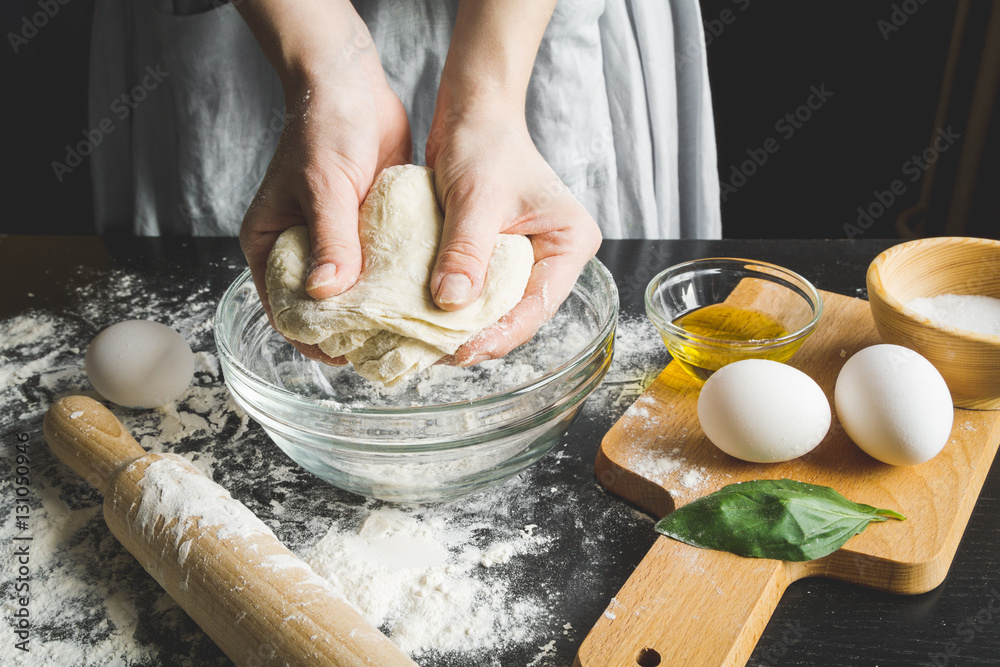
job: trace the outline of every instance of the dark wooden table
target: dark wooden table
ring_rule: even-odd
[[[904,598],[827,580],[804,580],[790,586],[748,663],[752,665],[1000,665],[1000,475],[990,473],[946,581],[933,592]],[[8,237],[0,239],[0,325],[26,313],[53,314],[74,327],[82,348],[99,329],[125,318],[150,315],[141,291],[156,292],[156,303],[176,307],[194,294],[214,303],[244,266],[234,239],[128,239]],[[580,642],[655,539],[650,522],[621,507],[625,503],[600,489],[593,477],[593,460],[601,438],[628,405],[639,389],[623,387],[621,391],[599,391],[592,400],[618,399],[599,410],[585,410],[552,456],[523,474],[540,489],[560,489],[559,500],[547,505],[534,504],[514,521],[544,525],[555,537],[544,559],[525,558],[519,586],[539,585],[562,594],[552,596],[552,620],[572,630],[553,629],[554,649],[534,665],[570,665]],[[851,241],[606,241],[599,255],[618,281],[623,317],[642,317],[642,288],[657,271],[675,263],[706,256],[739,256],[773,262],[801,273],[821,289],[864,298],[864,275],[870,260],[894,241],[862,239]],[[318,540],[311,514],[319,507],[339,507],[342,513],[362,506],[361,500],[314,481],[306,472],[284,480],[268,480],[267,471],[284,457],[252,422],[236,451],[216,454],[216,480],[263,518],[293,550]],[[49,387],[24,377],[17,386],[1,387],[7,412],[0,414],[3,472],[0,487],[5,564],[0,572],[0,603],[14,610],[14,546],[15,445],[20,434],[32,446],[30,501],[36,513],[42,506],[41,495],[56,493],[71,511],[87,511],[101,501],[47,452],[41,433],[41,415],[54,396],[73,387]],[[85,529],[100,553],[76,548],[59,557],[78,559],[86,570],[92,568],[98,584],[125,580],[135,591],[132,641],[139,649],[106,664],[124,664],[146,655],[145,664],[227,664],[223,654],[189,622],[178,631],[160,627],[153,612],[159,591],[155,583],[111,538],[101,534],[104,525],[96,518]],[[79,647],[78,664],[103,664],[88,660],[89,646],[109,631],[99,614],[76,614],[85,620],[67,628],[36,612],[30,638],[33,655],[3,645],[0,663],[36,665],[47,641]],[[486,659],[449,656],[423,664],[527,665],[538,655],[537,646],[514,646]],[[110,296],[95,288],[123,276],[141,276],[134,295],[124,299],[121,287]],[[9,366],[31,362],[0,341],[0,361]],[[280,517],[273,514],[271,501],[277,495],[296,499]],[[214,352],[210,332],[195,338],[194,349]],[[41,598],[57,582],[42,577],[32,583]],[[176,446],[179,452],[213,445],[205,439]],[[663,352],[648,371],[653,373],[670,359]],[[580,546],[584,535],[599,536],[587,551]],[[5,625],[14,626],[12,611],[5,611]],[[254,469],[241,462],[253,451]],[[103,569],[103,558],[118,564]],[[517,513],[516,499],[506,511]],[[214,380],[200,377],[206,387]]]

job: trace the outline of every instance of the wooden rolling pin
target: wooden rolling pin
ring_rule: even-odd
[[[251,511],[177,455],[146,453],[107,409],[92,399],[72,395],[60,400],[47,411],[43,430],[50,447],[59,458],[104,493],[104,517],[112,533],[170,595],[237,665],[252,667],[268,665],[332,665],[336,667],[415,667],[414,663],[359,614],[334,587],[291,553]]]

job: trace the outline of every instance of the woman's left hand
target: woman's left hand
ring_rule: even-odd
[[[450,105],[447,84],[443,83],[427,148],[427,163],[434,169],[435,187],[445,215],[443,234],[430,286],[435,302],[445,310],[458,310],[473,301],[482,289],[489,260],[499,233],[527,235],[532,244],[535,261],[523,298],[505,317],[464,344],[454,355],[456,364],[466,366],[502,356],[529,339],[554,313],[569,294],[581,270],[602,242],[598,225],[539,154],[529,135],[522,111],[496,100],[460,110]]]

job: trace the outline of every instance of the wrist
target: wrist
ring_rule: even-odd
[[[375,47],[365,24],[347,0],[297,0],[293,4],[280,0],[243,0],[237,7],[278,75],[287,104],[300,102],[308,92],[322,86],[323,82],[333,80],[348,84],[382,72]]]
[[[446,144],[453,143],[457,136],[482,136],[502,134],[528,134],[523,98],[489,85],[459,86],[457,91],[449,81],[443,77],[439,86],[432,121],[426,144],[426,157],[428,166],[434,167],[439,153]]]
[[[488,103],[502,104],[506,106],[523,106],[531,70],[530,64],[518,62],[519,58],[513,57],[499,44],[483,44],[461,45],[453,43],[450,49],[441,75],[440,88],[446,89],[453,106],[472,107]]]
[[[459,5],[448,53],[441,76],[435,113],[435,125],[452,125],[458,120],[473,118],[524,118],[524,104],[538,47],[556,0],[462,0]]]
[[[442,75],[436,101],[433,125],[445,124],[451,126],[458,124],[467,124],[479,121],[505,124],[516,121],[525,122],[525,100],[526,88],[514,87],[494,79],[464,76],[454,78]]]

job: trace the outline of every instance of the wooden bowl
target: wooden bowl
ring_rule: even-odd
[[[867,287],[873,318],[882,340],[913,349],[928,359],[942,374],[951,392],[956,407],[992,410],[1000,409],[1000,336],[983,334],[940,324],[902,305],[911,299],[946,294],[982,295],[1000,298],[1000,241],[960,237],[942,237],[910,241],[889,248],[874,259],[867,272]]]

